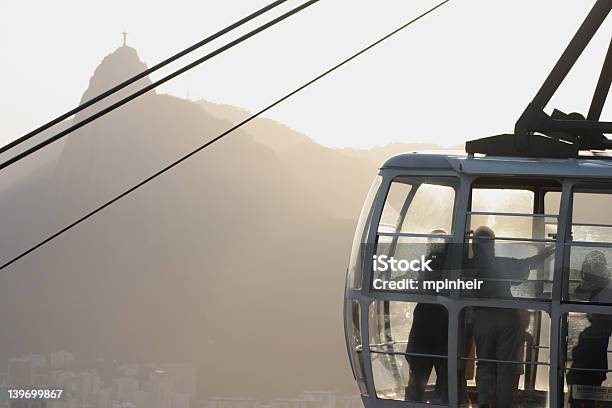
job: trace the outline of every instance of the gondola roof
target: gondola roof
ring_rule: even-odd
[[[482,157],[458,153],[441,154],[412,152],[397,155],[389,159],[382,165],[382,169],[399,168],[404,169],[434,171],[451,171],[464,174],[483,175],[502,175],[566,177],[581,177],[612,178],[612,156],[582,156],[577,159],[525,158],[515,157],[487,156]]]

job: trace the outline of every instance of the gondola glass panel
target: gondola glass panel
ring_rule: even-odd
[[[462,333],[459,348],[461,355],[459,363],[460,373],[459,395],[463,406],[477,406],[487,404],[491,406],[506,406],[530,408],[548,407],[550,341],[550,318],[546,312],[534,310],[481,307],[468,307],[462,311]]]
[[[436,230],[445,231],[448,235],[451,229],[454,199],[457,182],[453,179],[425,179],[410,177],[400,177],[393,180],[388,192],[378,229],[378,233],[400,233],[429,234]]]
[[[444,263],[446,245],[452,235],[452,223],[456,189],[459,181],[452,178],[431,178],[402,177],[392,180],[383,209],[377,231],[377,238],[375,255],[380,262],[373,262],[373,290],[381,290],[380,281],[404,282],[409,279],[420,280],[425,278],[422,272],[432,272],[441,276]],[[430,259],[434,271],[415,267]],[[397,267],[385,267],[381,262],[395,259],[398,263]],[[417,291],[421,289],[401,288],[406,291]],[[413,267],[408,267],[408,262],[412,262]],[[389,289],[386,285],[383,290]]]
[[[572,240],[584,242],[603,242],[612,243],[612,214],[610,210],[612,207],[612,185],[592,184],[580,184],[574,187],[573,197],[572,222]]]
[[[564,322],[567,328],[567,337],[564,398],[566,407],[603,408],[612,408],[612,375],[609,370],[612,365],[612,344],[610,340],[612,331],[612,316],[600,314],[570,313],[564,316]]]
[[[568,280],[566,285],[568,299],[572,301],[603,303],[612,303],[612,290],[610,283],[611,277],[610,268],[612,260],[612,215],[609,210],[612,206],[612,191],[609,186],[583,184],[575,187],[573,195],[572,229],[571,240],[568,245],[569,259],[569,265],[565,275]]]
[[[475,183],[472,189],[471,200],[466,223],[466,255],[462,275],[464,280],[477,279],[483,282],[480,290],[464,291],[461,295],[469,297],[551,299],[552,287],[554,271],[554,255],[557,230],[560,193],[543,189],[562,189],[556,181],[526,180],[525,185],[533,184],[533,190],[514,188],[503,189],[491,187],[502,181],[489,180],[485,183]]]
[[[361,394],[367,397],[367,391],[364,374],[363,350],[363,346],[361,338],[361,315],[360,306],[357,300],[353,299],[349,299],[347,304],[346,317],[348,320],[348,342],[351,366]]]
[[[370,349],[374,382],[378,398],[429,403],[446,404],[448,399],[447,392],[447,337],[448,314],[444,306],[436,304],[389,301],[375,301],[370,305],[369,316],[369,325]]]
[[[373,203],[382,181],[382,176],[377,176],[373,182],[368,193],[364,204],[361,211],[353,241],[346,282],[347,288],[356,289],[360,289],[362,282],[364,256],[368,230],[371,220],[373,209]]]

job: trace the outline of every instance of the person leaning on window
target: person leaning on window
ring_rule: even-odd
[[[408,385],[405,390],[405,400],[419,402],[425,402],[425,390],[431,373],[434,368],[436,373],[435,398],[437,403],[447,404],[447,361],[445,357],[447,353],[448,325],[448,315],[443,306],[437,304],[419,303],[414,307],[413,320],[406,349],[406,353],[418,353],[445,356],[441,358],[413,356],[406,356],[409,366],[410,373]],[[443,272],[447,251],[447,244],[439,238],[430,238],[427,247],[427,260],[431,259],[430,267],[433,271],[420,273],[419,280],[439,280],[443,278]],[[430,235],[447,235],[445,230],[433,230]]]
[[[530,267],[553,253],[554,247],[547,248],[533,257],[522,259],[495,256],[495,234],[489,227],[480,227],[474,232],[473,245],[473,257],[467,261],[466,269],[474,274],[475,278],[484,281],[478,296],[496,298],[512,298],[511,286],[520,283],[528,278]],[[526,312],[518,309],[479,307],[474,307],[473,312],[473,332],[476,345],[476,359],[512,361],[517,361],[525,341],[524,333],[529,319]],[[479,408],[487,408],[493,405],[497,408],[508,408],[513,407],[514,394],[518,388],[518,382],[520,375],[520,365],[487,361],[477,361],[476,380]]]
[[[597,406],[594,400],[574,400],[574,385],[584,385],[600,387],[607,377],[608,363],[607,354],[609,339],[612,334],[612,317],[603,315],[588,315],[589,324],[579,335],[577,344],[572,350],[572,365],[567,375],[567,383],[572,386],[570,392],[571,408],[593,408]],[[596,302],[612,302],[612,293],[610,272],[607,265],[607,260],[604,253],[598,250],[593,250],[586,255],[581,268],[581,281],[574,293],[576,300]]]

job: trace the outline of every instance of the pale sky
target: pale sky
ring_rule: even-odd
[[[424,19],[267,114],[271,118],[295,128],[326,146],[368,147],[396,142],[433,142],[448,146],[470,139],[511,131],[517,118],[536,91],[592,5],[594,0],[453,0]],[[6,143],[77,104],[97,64],[121,44],[121,31],[128,31],[128,45],[135,47],[143,61],[151,65],[272,1],[270,0],[196,1],[175,0],[171,2],[108,0],[100,2],[70,0],[40,1],[0,1],[2,50],[0,54],[0,76],[2,83],[0,143]],[[256,111],[436,3],[430,0],[321,0],[318,4],[169,84],[159,91],[182,97],[226,103]],[[608,20],[550,106],[566,111],[587,111],[612,30],[612,23]],[[208,51],[229,40],[225,39],[210,45]],[[290,0],[284,10],[303,1]],[[611,102],[603,113],[610,120]]]

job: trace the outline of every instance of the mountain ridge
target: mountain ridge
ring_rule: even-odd
[[[364,197],[379,164],[373,160],[321,146],[303,134],[265,118],[259,118],[214,145],[20,261],[0,276],[0,318],[13,329],[0,332],[1,358],[56,349],[72,350],[82,359],[104,358],[114,360],[190,362],[198,367],[200,397],[241,394],[264,398],[294,395],[307,389],[333,388],[341,392],[355,390],[345,352],[342,321],[344,278],[354,226]],[[17,166],[12,174],[20,180],[0,190],[9,200],[0,201],[0,221],[3,226],[1,261],[7,260],[201,144],[232,126],[246,111],[152,92],[72,134],[23,172]],[[130,75],[120,67],[143,68],[135,52],[119,49],[121,54],[108,55],[94,73],[82,101]]]

